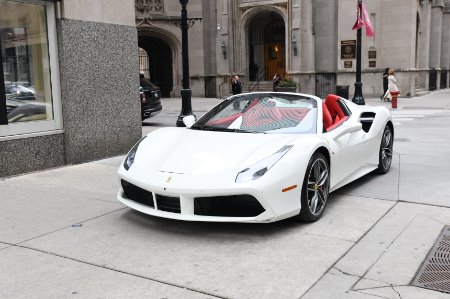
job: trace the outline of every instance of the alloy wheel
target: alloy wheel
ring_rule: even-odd
[[[392,161],[392,149],[393,145],[392,140],[392,133],[390,129],[386,129],[384,132],[381,147],[381,162],[384,169],[389,169]]]
[[[312,166],[308,175],[307,192],[307,200],[310,212],[315,216],[320,215],[325,207],[328,196],[329,188],[329,172],[327,162],[321,158],[317,158],[314,162]]]

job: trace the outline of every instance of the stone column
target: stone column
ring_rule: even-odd
[[[300,54],[301,62],[300,71],[313,71],[315,63],[315,52],[313,30],[313,7],[312,1],[308,0],[301,0],[300,7],[301,12],[300,33]]]
[[[336,59],[338,55],[337,50],[337,2],[334,0],[315,0],[314,22],[315,42],[315,55],[316,61],[315,63],[316,71],[321,72],[330,72],[336,71],[337,65]]]
[[[430,42],[430,57],[429,64],[430,68],[440,68],[441,49],[442,31],[443,9],[444,5],[443,0],[433,0],[432,5],[431,13]]]
[[[291,31],[287,28],[286,34],[286,38],[291,44],[289,45],[291,50],[290,53],[291,59],[289,67],[290,71],[297,72],[301,69],[301,56],[303,51],[302,47],[303,45],[303,41],[301,32],[302,22],[302,8],[300,4],[301,0],[293,0],[291,4],[292,6],[290,12],[291,27]]]
[[[430,41],[431,7],[429,1],[424,1],[421,7],[419,15],[420,15],[420,20],[418,40],[417,59],[417,67],[422,69],[429,67],[430,58],[429,57]]]
[[[442,34],[441,57],[441,67],[442,71],[446,71],[447,73],[447,82],[446,86],[449,87],[449,82],[450,58],[450,0],[446,0],[443,12],[442,30]]]

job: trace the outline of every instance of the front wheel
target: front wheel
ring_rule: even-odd
[[[320,153],[316,153],[309,161],[302,187],[301,202],[301,210],[299,216],[298,215],[299,220],[307,222],[313,222],[320,219],[325,209],[329,193],[330,180],[329,173],[329,166],[327,160],[324,155]]]
[[[393,138],[392,129],[388,126],[386,126],[384,130],[383,134],[379,151],[379,163],[377,171],[379,174],[383,174],[387,173],[390,169],[391,163],[392,163],[393,143]]]

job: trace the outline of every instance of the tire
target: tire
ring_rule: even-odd
[[[393,138],[392,129],[388,126],[386,126],[384,130],[380,146],[379,153],[379,162],[377,172],[380,174],[385,174],[389,172],[392,161],[393,143]]]
[[[315,153],[309,161],[302,187],[301,200],[301,209],[298,218],[300,221],[307,222],[313,222],[320,219],[325,209],[329,193],[330,182],[329,171],[329,165],[324,155],[320,153]]]

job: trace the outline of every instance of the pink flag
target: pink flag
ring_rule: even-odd
[[[375,35],[374,30],[372,25],[368,14],[366,9],[364,1],[362,3],[362,7],[364,22],[366,29],[366,36],[371,37],[372,37]]]
[[[359,7],[359,5],[357,5],[357,19],[353,27],[352,26],[352,30],[356,30],[362,28],[364,25],[366,28],[366,36],[370,37],[374,36],[374,30],[367,12],[364,1],[362,1],[362,16],[363,18],[360,17],[361,13]]]

